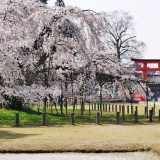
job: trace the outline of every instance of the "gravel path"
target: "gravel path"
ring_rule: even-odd
[[[63,153],[45,154],[0,154],[0,160],[160,160],[160,157],[151,153],[142,152],[144,153],[138,152],[134,152],[136,153],[117,153],[99,154],[93,154],[75,153]]]

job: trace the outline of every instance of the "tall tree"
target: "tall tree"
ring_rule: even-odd
[[[49,0],[40,0],[41,2],[47,4],[47,1]]]
[[[119,60],[127,59],[133,57],[139,57],[142,55],[145,45],[143,42],[137,40],[137,38],[134,29],[134,21],[133,17],[128,14],[127,12],[119,11],[114,11],[108,14],[107,15],[107,21],[108,25],[107,30],[107,44],[110,49],[116,54]]]
[[[57,0],[55,4],[55,6],[64,7],[65,7],[65,4],[63,0]]]

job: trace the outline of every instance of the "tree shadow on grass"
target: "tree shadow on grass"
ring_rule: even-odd
[[[28,134],[16,133],[8,131],[0,131],[0,139],[12,139],[23,138],[28,136],[37,135],[35,134]]]
[[[42,113],[43,112],[39,112],[35,110],[28,108],[30,109],[23,109],[22,112],[32,115],[41,115]]]

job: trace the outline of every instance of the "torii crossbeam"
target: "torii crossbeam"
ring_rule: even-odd
[[[139,64],[142,66],[136,66],[136,67],[135,71],[138,72],[140,72],[141,70],[142,74],[142,80],[146,81],[147,79],[147,74],[150,72],[155,72],[160,71],[160,59],[136,59],[132,58],[131,60],[135,62],[135,64]],[[152,68],[154,67],[149,67],[148,64],[154,64],[158,67],[156,67]]]

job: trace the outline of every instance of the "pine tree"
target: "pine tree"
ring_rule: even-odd
[[[49,0],[40,0],[42,3],[47,4],[47,1]]]
[[[65,7],[65,4],[63,0],[57,0],[57,3],[56,1],[55,6],[64,7]]]

